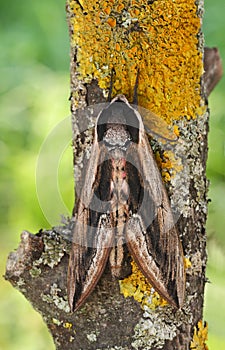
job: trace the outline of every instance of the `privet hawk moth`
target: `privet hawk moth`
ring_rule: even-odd
[[[68,270],[68,298],[71,311],[77,310],[84,302],[95,287],[101,276],[108,260],[110,264],[112,276],[119,278],[123,278],[131,272],[129,261],[126,257],[130,254],[146,278],[159,294],[175,307],[180,308],[183,304],[185,285],[185,277],[182,247],[174,220],[167,193],[165,188],[144,128],[141,116],[137,110],[131,106],[124,95],[117,95],[99,114],[96,121],[93,146],[87,168],[83,187],[80,198],[77,200],[74,232]]]

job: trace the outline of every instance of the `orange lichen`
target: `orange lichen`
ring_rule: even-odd
[[[194,332],[193,339],[191,342],[190,349],[197,350],[208,350],[208,345],[207,347],[206,342],[208,338],[208,325],[206,322],[204,325],[201,319],[198,323],[197,327],[194,328]]]
[[[130,99],[134,90],[131,82],[139,70],[139,103],[144,107],[152,110],[169,122],[182,116],[193,117],[202,103],[200,95],[200,78],[203,72],[202,57],[197,48],[198,42],[197,36],[200,29],[201,22],[198,16],[195,0],[159,0],[149,4],[143,0],[129,1],[125,0],[97,1],[90,0],[82,2],[83,10],[75,0],[69,2],[72,14],[70,20],[74,30],[74,34],[72,38],[72,44],[78,48],[77,59],[79,63],[78,70],[81,79],[86,80],[94,78],[98,79],[100,87],[108,89],[112,68],[114,68],[116,75],[120,82],[114,89],[114,94],[123,93]]]
[[[69,0],[71,12],[70,21],[73,28],[72,45],[77,46],[77,58],[78,64],[77,68],[78,78],[87,82],[97,78],[100,87],[105,89],[109,87],[112,69],[114,67],[116,78],[119,82],[114,87],[113,94],[123,93],[130,99],[132,99],[135,78],[139,69],[139,104],[161,116],[169,123],[173,120],[185,116],[192,119],[203,105],[200,94],[200,78],[203,71],[202,56],[198,49],[198,34],[200,29],[201,21],[197,14],[197,6],[195,0],[158,0],[148,4],[145,0],[109,0],[105,1],[99,0],[82,0],[82,8],[75,0]]]
[[[180,134],[179,129],[177,125],[175,125],[173,129],[176,136],[179,137]]]
[[[157,164],[161,171],[161,172],[164,182],[169,182],[171,179],[171,177],[174,177],[178,171],[179,173],[183,168],[182,164],[181,163],[181,159],[176,159],[174,153],[171,151],[165,151],[162,155],[158,152],[156,152],[155,156]]]
[[[111,28],[112,26],[112,28],[116,26],[116,19],[114,18],[109,17],[107,20],[107,24],[108,23]]]
[[[110,14],[111,10],[111,8],[110,7],[106,7],[104,10],[104,11],[108,16]]]
[[[116,49],[116,51],[120,51],[120,46],[117,42],[115,47]]]
[[[131,264],[132,266],[132,274],[126,278],[120,281],[120,292],[126,297],[132,297],[142,305],[143,308],[146,305],[152,309],[154,309],[159,306],[163,306],[167,305],[167,301],[164,300],[152,287],[139,269],[133,260]]]

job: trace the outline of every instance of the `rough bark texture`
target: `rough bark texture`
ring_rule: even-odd
[[[170,196],[175,191],[175,201],[183,200],[183,193],[186,192],[186,203],[178,221],[178,226],[186,258],[190,260],[190,265],[186,272],[186,300],[182,309],[176,311],[170,306],[159,306],[154,309],[146,306],[143,311],[140,304],[132,298],[125,298],[120,292],[118,281],[113,281],[107,267],[94,291],[83,307],[74,314],[70,313],[67,301],[66,280],[70,240],[73,228],[73,218],[61,226],[48,231],[41,231],[35,235],[26,232],[22,232],[20,245],[16,252],[10,254],[7,264],[6,277],[16,288],[20,290],[42,315],[53,337],[57,349],[69,350],[96,349],[143,349],[186,350],[190,348],[190,344],[193,337],[194,329],[202,318],[205,279],[206,257],[206,245],[205,224],[207,212],[207,182],[205,174],[207,151],[208,113],[207,111],[197,118],[190,121],[184,117],[173,122],[180,128],[180,141],[175,148],[175,153],[180,154],[189,170],[187,180],[182,171],[177,173],[175,180],[168,185]],[[84,107],[105,102],[104,90],[100,88],[95,77],[89,81],[82,80],[79,70],[78,46],[71,44],[71,88],[73,120],[74,146],[74,161],[77,192],[82,185],[82,164],[87,161],[84,151],[91,146],[92,132],[89,127],[93,125],[99,108],[77,112],[77,107]],[[83,1],[79,3],[70,1],[67,7],[71,39],[74,33],[73,18],[76,14],[71,10],[72,4],[77,3],[85,17],[85,8]],[[204,340],[201,344],[201,334],[197,333],[196,343],[192,343],[192,349],[205,349]],[[213,78],[206,76],[205,81],[205,89],[207,93],[211,90],[210,86]],[[132,30],[141,31],[136,23],[136,27],[128,28],[127,33]],[[199,53],[202,49],[202,41],[199,40]],[[221,75],[216,68],[216,75]],[[215,62],[209,65],[210,69]]]

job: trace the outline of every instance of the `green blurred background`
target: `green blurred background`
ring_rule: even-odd
[[[46,220],[38,204],[35,183],[35,170],[38,153],[45,138],[58,122],[69,115],[69,42],[65,11],[65,0],[53,1],[16,1],[9,3],[1,0],[0,17],[0,115],[0,162],[1,170],[0,193],[1,198],[0,225],[1,252],[0,257],[0,275],[4,274],[7,255],[17,247],[20,239],[20,232],[25,229],[35,233],[42,227],[49,228],[49,224]],[[225,115],[223,103],[225,87],[225,80],[223,78],[210,97],[209,101],[211,112],[209,143],[208,176],[211,182],[209,196],[212,200],[209,206],[209,216],[207,225],[209,258],[207,275],[211,282],[207,285],[204,317],[209,323],[209,339],[208,343],[210,350],[225,349],[225,278],[225,237],[223,233],[225,226],[225,154]],[[0,283],[0,350],[16,350],[25,349],[38,350],[55,349],[52,340],[39,314],[35,312],[22,295],[1,278]],[[224,17],[225,7],[223,0],[205,0],[204,32],[207,46],[219,46],[221,56],[225,58],[225,45],[224,41],[225,25]],[[73,204],[72,156],[69,146],[63,156],[58,171],[60,192],[69,212]],[[48,198],[50,204],[54,212],[54,201]]]

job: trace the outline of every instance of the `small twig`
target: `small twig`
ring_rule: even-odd
[[[203,78],[205,89],[206,96],[208,97],[216,85],[217,85],[223,74],[222,61],[219,52],[218,48],[211,48],[205,47],[204,52],[204,68],[205,72],[203,76]]]

